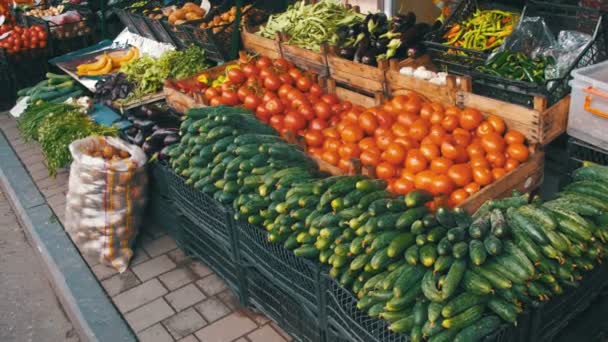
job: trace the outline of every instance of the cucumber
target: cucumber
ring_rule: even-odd
[[[399,234],[399,232],[393,231],[389,231],[387,232],[383,232],[379,234],[378,235],[374,240],[370,246],[365,252],[369,254],[384,248],[388,246]],[[387,250],[387,256],[388,254],[388,248]]]
[[[379,217],[377,222],[377,226],[379,230],[381,230],[394,229],[397,221],[401,214],[397,213],[393,213],[391,214],[387,214]],[[354,210],[358,210],[360,209],[356,209]]]
[[[416,299],[420,297],[423,293],[421,286],[413,286],[408,292],[404,294],[400,297],[394,297],[386,303],[385,310],[392,312],[401,311],[411,306],[411,304],[415,302]]]
[[[449,242],[456,243],[464,240],[466,235],[466,231],[465,229],[460,227],[449,229],[446,236]]]
[[[448,239],[449,238],[445,237],[441,239],[437,245],[437,251],[439,255],[444,256],[451,254],[452,250],[452,245]]]
[[[405,255],[404,255],[406,262],[411,265],[417,265],[417,264],[419,260],[419,247],[416,245],[412,245],[405,251]]]
[[[363,268],[368,262],[371,258],[372,256],[365,254],[361,254],[354,258],[349,267],[350,270],[353,271],[359,270]]]
[[[408,210],[401,214],[395,223],[395,227],[398,229],[409,229],[415,221],[421,219],[428,213],[428,209],[423,206],[419,206],[421,207],[416,207],[408,209]]]
[[[560,252],[564,253],[568,252],[569,248],[569,244],[567,239],[563,237],[563,235],[556,231],[546,231],[545,233],[549,241],[551,246]]]
[[[520,266],[526,270],[528,274],[534,274],[535,268],[533,262],[531,261],[523,250],[519,248],[517,244],[511,241],[505,241],[504,247],[506,252],[512,256],[517,262]],[[509,272],[513,272],[510,269]]]
[[[406,205],[410,208],[421,206],[422,206],[427,202],[433,199],[433,195],[430,193],[426,191],[422,190],[415,190],[410,192],[406,195],[404,200]]]
[[[464,292],[459,295],[451,300],[442,308],[441,315],[445,318],[450,318],[476,305],[479,305],[485,303],[487,299],[486,296],[481,296],[477,294],[469,292]]]
[[[534,275],[534,270],[530,270],[529,267],[522,266],[519,262],[519,259],[511,255],[508,254],[504,254],[500,256],[493,259],[494,260],[512,273],[521,279],[531,279]]]
[[[412,314],[411,310],[404,310],[402,311],[392,312],[386,311],[380,314],[380,318],[382,318],[386,320],[390,323],[394,323],[400,320],[412,315]]]
[[[495,256],[499,255],[502,251],[503,246],[501,240],[500,240],[494,235],[490,235],[484,240],[483,245],[488,254]]]
[[[540,227],[538,227],[534,221],[523,215],[517,210],[513,208],[509,208],[507,211],[507,216],[509,220],[509,226],[514,225],[518,229],[522,231],[526,234],[535,242],[542,246],[548,244],[549,242],[546,236]]]
[[[457,334],[459,332],[452,329],[446,329],[448,330],[443,330],[430,338],[428,341],[431,342],[452,342]]]
[[[451,228],[455,226],[456,225],[455,216],[451,210],[446,207],[441,207],[437,209],[435,216],[439,224],[447,228]]]
[[[388,248],[385,248],[378,250],[371,259],[370,262],[372,269],[377,270],[378,270],[386,266],[387,266],[390,261],[390,257],[387,254],[387,252]]]
[[[477,267],[473,269],[476,274],[488,280],[492,285],[494,287],[498,289],[508,289],[512,287],[512,282],[498,273],[489,269],[489,268],[483,266]]]
[[[377,287],[385,291],[392,290],[396,282],[402,273],[406,271],[410,266],[410,265],[405,264],[395,270],[391,271],[383,280],[378,283]]]
[[[362,197],[359,202],[357,206],[360,209],[367,210],[372,203],[380,199],[385,199],[389,197],[390,197],[390,193],[384,190],[378,190],[380,191],[375,191],[368,194]]]
[[[415,325],[412,329],[410,333],[410,337],[409,341],[412,342],[421,342],[423,341],[422,328],[420,325]]]
[[[447,233],[447,229],[443,227],[435,227],[429,231],[426,237],[427,241],[432,243],[436,243],[440,241],[446,234]]]
[[[453,256],[457,259],[461,259],[465,257],[466,256],[468,251],[468,247],[467,243],[463,242],[459,242],[455,244],[454,244],[452,248],[452,252]]]
[[[453,317],[443,320],[442,325],[445,329],[453,329],[457,331],[466,327],[472,324],[477,321],[482,317],[484,310],[484,305],[476,305],[469,308],[463,312]]]
[[[492,200],[488,201],[491,208],[506,209],[513,208],[517,208],[524,205],[528,203],[530,199],[530,195],[528,193],[518,196],[511,197],[498,200]]]
[[[302,245],[302,246],[295,249],[294,252],[295,255],[300,257],[309,258],[314,258],[318,256],[319,252],[313,245]]]
[[[396,333],[406,333],[411,331],[414,327],[414,316],[415,315],[411,314],[389,325],[388,329]]]
[[[426,227],[424,225],[422,221],[423,220],[417,220],[413,222],[410,228],[411,233],[416,235],[421,234],[424,232]]]
[[[496,330],[501,326],[502,322],[499,317],[493,315],[489,315],[482,318],[470,325],[464,328],[460,332],[459,331],[451,342],[465,342],[478,341],[489,335]]]
[[[504,320],[511,323],[516,323],[517,317],[519,310],[517,306],[511,303],[505,301],[501,299],[494,297],[489,300],[487,304],[488,308],[494,312],[498,316]]]
[[[490,221],[491,214],[487,213],[489,214],[484,215],[477,219],[470,225],[468,230],[469,234],[472,238],[478,239],[482,239],[489,231],[491,227],[491,219]]]
[[[558,219],[558,229],[567,235],[576,239],[584,242],[592,240],[593,236],[592,233],[583,226],[574,221],[567,219]]]
[[[438,257],[433,265],[433,271],[436,273],[445,271],[449,269],[449,268],[452,264],[454,260],[455,259],[451,256],[443,255],[445,256],[440,256]]]
[[[425,245],[420,248],[419,254],[420,260],[422,265],[426,267],[432,267],[437,257],[437,254],[436,249],[434,245]]]
[[[490,214],[491,233],[495,236],[500,238],[504,236],[508,232],[508,228],[505,217],[500,209],[493,209]]]
[[[422,331],[423,337],[427,338],[427,339],[437,335],[443,331],[445,330],[442,325],[442,321],[440,318],[438,321],[433,323],[434,322],[427,321],[423,324],[422,329]]]
[[[368,309],[367,313],[369,317],[376,318],[384,311],[384,304],[382,303],[377,303]]]
[[[415,241],[415,237],[412,233],[406,232],[407,233],[402,233],[395,237],[390,242],[388,246],[387,255],[392,258],[394,258],[400,255],[408,248],[413,245]]]
[[[428,307],[427,310],[427,318],[429,322],[433,323],[437,321],[441,316],[441,312],[444,306],[440,303],[432,302],[430,302]]]
[[[526,205],[519,208],[519,212],[528,218],[532,220],[542,227],[543,230],[555,230],[557,227],[557,223],[555,219],[551,213],[547,210],[543,208],[538,208],[532,205]]]
[[[371,203],[367,209],[369,213],[373,216],[378,216],[383,214],[387,212],[388,210],[387,206],[391,199],[387,198],[384,198],[376,200],[375,201]]]
[[[414,319],[414,323],[417,325],[421,325],[425,323],[427,314],[428,301],[424,300],[418,300],[415,304],[413,309]]]
[[[356,181],[355,187],[356,189],[367,193],[380,190],[384,190],[387,186],[387,182],[383,180],[377,179],[364,179],[357,182]]]
[[[493,293],[493,288],[490,282],[486,279],[470,270],[467,270],[463,278],[463,286],[465,290],[472,292],[479,295],[487,295]]]
[[[481,241],[474,239],[469,242],[469,256],[471,261],[474,265],[478,266],[482,265],[485,261],[487,257],[486,251],[484,245]]]
[[[427,213],[422,219],[422,220],[424,227],[428,228],[432,228],[438,225],[438,223],[435,217],[432,213]],[[421,208],[425,208],[426,210],[426,206]]]

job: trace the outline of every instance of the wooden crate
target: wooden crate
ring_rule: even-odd
[[[463,106],[476,108],[487,115],[496,115],[502,117],[506,122],[508,127],[521,131],[527,138],[530,143],[544,145],[548,144],[566,131],[570,101],[570,95],[564,98],[547,109],[547,103],[545,97],[536,97],[534,109],[474,94],[469,91],[457,91],[457,104]]]
[[[335,94],[339,98],[345,101],[349,101],[355,105],[366,107],[372,107],[381,105],[385,100],[385,98],[382,92],[375,92],[374,94],[370,95],[363,94],[357,91],[349,89],[343,86],[341,86],[332,78],[324,79],[326,91],[331,94]]]
[[[329,70],[327,62],[327,54],[324,47],[322,47],[321,51],[317,52],[289,44],[289,38],[283,34],[280,37],[281,46],[280,47],[283,57],[293,63],[298,67],[306,71],[309,71],[321,77],[325,78],[329,76]]]
[[[268,38],[262,37],[256,34],[259,28],[254,28],[246,27],[241,30],[241,37],[243,44],[243,48],[248,52],[265,56],[274,59],[282,57],[281,45],[280,41],[280,37],[278,35],[274,40]]]
[[[337,48],[335,46],[331,46],[326,49],[327,53],[327,61],[330,77],[339,83],[348,85],[357,90],[370,94],[381,93],[385,93],[386,87],[385,73],[388,68],[388,61],[381,61],[377,67],[363,64],[339,57],[336,52]]]

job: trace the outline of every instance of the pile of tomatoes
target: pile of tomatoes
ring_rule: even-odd
[[[345,170],[350,169],[353,158],[358,158],[361,164],[373,168],[377,177],[389,181],[389,190],[403,195],[414,189],[425,189],[452,206],[458,205],[485,186],[500,178],[529,158],[529,150],[525,143],[525,137],[519,132],[507,129],[503,120],[499,117],[491,116],[485,119],[479,111],[471,108],[445,107],[438,103],[425,102],[416,92],[395,97],[383,106],[366,109],[356,106],[340,113],[338,122],[334,126],[321,130],[309,129],[304,134],[309,153]]]
[[[283,135],[290,132],[296,135],[302,135],[309,130],[320,131],[337,122],[338,114],[350,110],[353,105],[349,102],[341,102],[334,94],[326,94],[316,81],[313,74],[305,73],[298,69],[290,62],[281,58],[272,60],[267,57],[261,57],[256,60],[243,60],[237,65],[227,67],[226,74],[226,81],[220,86],[206,88],[205,97],[210,105],[227,105],[232,106],[241,105],[255,112],[257,118],[273,127]]]
[[[0,36],[3,36],[5,33],[10,31],[9,35],[0,41],[0,48],[5,49],[8,53],[13,54],[33,49],[44,48],[47,46],[47,33],[43,27],[39,25],[28,27],[14,26],[5,24],[0,26]]]

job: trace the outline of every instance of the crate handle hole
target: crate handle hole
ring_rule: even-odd
[[[605,118],[608,118],[608,113],[596,108],[591,107],[592,98],[592,94],[593,95],[606,99],[608,99],[608,93],[599,90],[590,86],[583,89],[583,91],[589,94],[585,97],[584,106],[584,110],[597,116]]]

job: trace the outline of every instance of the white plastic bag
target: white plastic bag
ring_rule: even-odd
[[[118,138],[98,137],[89,137],[72,142],[69,147],[73,158],[70,173],[66,210],[66,229],[84,253],[97,257],[102,263],[112,266],[122,273],[126,270],[133,253],[131,246],[137,235],[137,229],[141,222],[146,200],[147,173],[145,168],[146,155],[138,146],[128,144]],[[121,151],[123,158],[105,159],[98,152],[109,146],[111,151]]]

